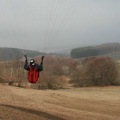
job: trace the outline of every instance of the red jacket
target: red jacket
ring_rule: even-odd
[[[28,81],[31,83],[36,83],[38,81],[39,75],[39,71],[37,69],[37,65],[34,70],[33,70],[31,66],[29,66],[28,75]]]

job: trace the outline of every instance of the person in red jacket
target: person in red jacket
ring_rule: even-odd
[[[36,83],[38,81],[39,75],[40,72],[43,71],[43,62],[44,56],[42,56],[40,65],[39,66],[36,62],[35,64],[35,60],[33,59],[30,60],[30,64],[28,64],[27,55],[24,55],[25,59],[25,62],[24,69],[28,71],[28,81],[31,83]]]

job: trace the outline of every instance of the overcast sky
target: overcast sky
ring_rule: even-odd
[[[60,49],[91,45],[95,45],[104,43],[113,42],[120,42],[120,0],[0,0],[0,47],[12,47],[25,49],[42,50],[50,51],[54,49]]]

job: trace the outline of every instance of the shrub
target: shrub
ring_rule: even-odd
[[[63,87],[66,82],[66,79],[62,76],[58,76],[60,77],[51,74],[46,71],[44,71],[41,75],[41,77],[39,81],[39,89],[58,89]]]
[[[70,75],[77,71],[79,69],[77,68],[79,65],[78,61],[73,59],[69,59],[68,64],[69,69],[69,73]]]
[[[93,57],[95,58],[90,58],[86,61],[85,66],[86,67],[86,71],[85,73],[86,77],[85,79],[90,82],[90,85],[100,86],[111,85],[115,85],[117,84],[118,72],[116,64],[113,60],[107,57]]]
[[[86,86],[86,83],[84,75],[84,68],[82,69],[78,68],[71,74],[71,78],[70,83],[73,83],[75,87],[79,87],[79,86],[83,87]]]
[[[63,65],[62,60],[64,60],[60,57],[54,56],[47,56],[46,58],[45,56],[44,63],[44,71],[45,69],[48,73],[56,76],[57,75],[63,75],[64,73],[63,69]]]
[[[80,67],[77,67],[75,71],[75,68],[74,71],[71,77],[71,82],[74,83],[74,86],[100,86],[113,85],[117,85],[119,84],[118,77],[118,71],[116,63],[111,59],[107,57],[93,57],[89,58],[86,58]]]

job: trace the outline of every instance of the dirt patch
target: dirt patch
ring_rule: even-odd
[[[32,119],[39,120],[120,120],[120,113],[119,115],[120,107],[120,97],[119,95],[120,91],[120,87],[116,87],[92,88],[79,88],[75,89],[75,88],[60,90],[39,90],[9,86],[4,85],[0,84],[1,93],[0,94],[0,119],[3,120],[24,120],[22,119],[30,120],[34,120]]]

